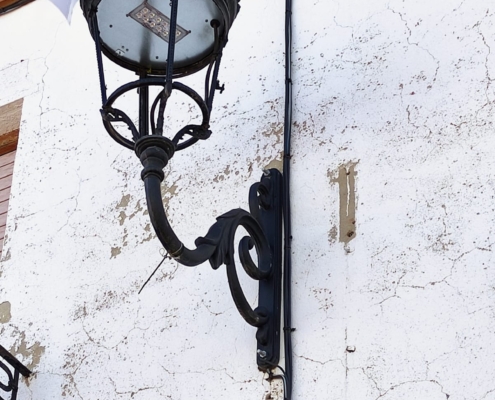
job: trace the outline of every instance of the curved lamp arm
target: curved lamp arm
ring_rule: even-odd
[[[198,237],[195,241],[196,248],[190,249],[183,244],[172,229],[165,212],[161,191],[161,184],[164,178],[163,168],[167,165],[175,150],[173,141],[165,137],[157,135],[149,135],[136,140],[135,150],[143,165],[142,177],[145,187],[149,215],[158,238],[169,254],[178,262],[187,266],[196,266],[208,260],[214,270],[225,264],[231,293],[238,310],[247,323],[258,328],[257,338],[258,342],[258,364],[261,369],[272,368],[279,358],[279,348],[281,253],[281,174],[276,170],[267,171],[260,182],[252,185],[249,197],[250,212],[240,209],[234,209],[220,216],[204,237]],[[240,225],[249,233],[239,241],[239,258],[244,269],[251,278],[260,281],[259,300],[258,307],[253,310],[245,297],[238,278],[234,257],[234,243],[236,231]],[[252,260],[250,250],[255,247],[258,258],[257,263]]]
[[[208,260],[213,254],[215,250],[215,244],[202,244],[193,250],[188,249],[179,239],[171,227],[164,209],[161,191],[161,184],[164,178],[163,170],[174,153],[174,145],[170,140],[162,136],[149,135],[142,138],[137,141],[135,145],[136,153],[140,159],[144,168],[141,175],[144,182],[149,215],[153,226],[158,238],[170,256],[182,264],[188,266],[196,266]]]

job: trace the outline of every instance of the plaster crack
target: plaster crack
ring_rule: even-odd
[[[450,399],[450,394],[449,394],[445,392],[443,387],[438,381],[434,380],[410,380],[412,381],[408,381],[402,382],[392,386],[384,392],[379,395],[375,400],[377,400],[385,396],[391,391],[392,391],[401,386],[408,384],[428,383],[432,383],[440,387],[440,391],[446,396],[446,400]]]
[[[395,286],[393,295],[387,297],[375,305],[380,305],[381,307],[383,303],[388,300],[394,298],[399,298],[401,297],[397,295],[398,286],[399,288],[402,279],[406,276],[407,272],[404,271],[402,275],[399,277]]]
[[[487,53],[485,57],[485,63],[484,61],[485,70],[485,74],[487,82],[486,81],[485,94],[488,105],[490,102],[488,95],[489,88],[493,79],[490,76],[489,67],[488,65],[489,61],[488,59],[491,53],[491,48],[487,42],[485,37],[481,31],[480,28],[481,22],[478,22],[476,25],[478,33],[481,37],[484,45],[487,49]]]
[[[205,303],[204,299],[202,299],[201,302],[202,305],[206,308],[209,313],[215,316],[218,316],[223,314],[227,311],[215,312],[210,309],[210,306]]]
[[[355,368],[349,368],[349,370],[360,370],[367,379],[371,382],[374,387],[378,392],[380,395],[377,399],[381,397],[382,395],[382,391],[379,386],[377,382],[371,375],[367,373],[367,369],[371,368],[369,367],[366,368],[362,367],[359,367]]]
[[[117,386],[114,380],[110,376],[108,377],[114,387],[115,393],[118,395],[130,395],[131,400],[134,396],[140,392],[150,390],[154,390],[163,388],[164,385],[158,386],[148,386],[142,387],[138,389],[125,391],[118,391]],[[172,397],[166,396],[170,398]]]
[[[458,257],[454,259],[449,259],[453,262],[449,273],[440,280],[434,281],[429,282],[422,286],[420,285],[402,285],[405,287],[416,289],[426,289],[426,287],[431,286],[438,284],[444,283],[456,290],[459,295],[461,294],[458,289],[452,286],[447,280],[452,276],[457,263],[465,256],[469,254],[474,251],[487,251],[491,252],[492,250],[493,243],[489,243],[488,247],[475,247],[470,250],[461,253]]]
[[[56,31],[53,44],[50,50],[46,56],[47,57],[43,57],[43,62],[45,67],[45,71],[42,76],[41,81],[42,82],[41,87],[41,98],[39,104],[40,113],[39,118],[39,131],[41,134],[42,130],[42,117],[45,112],[43,109],[42,105],[44,98],[44,92],[46,84],[45,82],[45,78],[48,73],[49,69],[47,62],[48,57],[49,57],[55,48],[56,46],[57,39],[58,33],[62,24],[63,23],[60,23]]]
[[[331,359],[324,361],[322,361],[310,358],[310,357],[294,354],[297,357],[316,364],[325,365],[332,362],[339,362],[345,369],[346,367],[344,361],[341,359]]]
[[[82,181],[78,173],[75,174],[79,177],[78,182],[78,188],[77,193],[76,195],[71,197],[70,200],[74,199],[75,203],[75,206],[67,217],[65,224],[60,227],[57,231],[57,233],[60,233],[64,227],[65,228],[69,223],[71,218],[74,214],[78,208],[78,199],[81,192],[81,183]]]
[[[411,46],[415,46],[428,54],[435,63],[436,65],[435,71],[432,78],[431,82],[427,87],[427,91],[431,90],[433,85],[437,81],[438,74],[440,67],[440,63],[438,59],[426,48],[421,46],[418,42],[412,42],[411,39],[412,35],[412,31],[407,21],[404,17],[402,13],[393,9],[388,6],[387,9],[393,13],[398,15],[401,20],[404,24],[407,31],[407,39],[406,37],[407,43]],[[402,97],[402,92],[401,95]]]
[[[494,392],[495,392],[495,389],[492,389],[488,391],[479,399],[481,400],[485,399],[488,395]]]

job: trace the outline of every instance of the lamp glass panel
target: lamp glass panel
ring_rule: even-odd
[[[168,38],[163,34],[169,30],[170,4],[169,0],[151,0],[147,1],[139,0],[101,0],[98,9],[98,21],[101,40],[114,55],[129,63],[141,68],[157,70],[165,70],[168,48]],[[178,7],[174,68],[181,68],[195,63],[206,57],[212,52],[214,43],[214,31],[210,24],[212,19],[222,20],[222,15],[218,8],[212,0],[180,0]]]

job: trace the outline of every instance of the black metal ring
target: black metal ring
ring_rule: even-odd
[[[126,84],[125,84],[115,90],[108,98],[107,102],[103,105],[103,109],[110,108],[118,98],[129,91],[146,86],[160,86],[165,87],[166,83],[163,78],[143,78]],[[210,113],[206,104],[199,94],[189,87],[179,82],[173,82],[172,88],[185,94],[191,98],[199,107],[202,113],[202,120],[201,127],[206,127],[208,130]],[[112,138],[118,143],[127,148],[134,150],[134,142],[121,135],[113,126],[111,122],[106,120],[103,117],[103,125]],[[192,138],[178,146],[176,150],[180,150],[191,145],[190,141],[196,141],[199,139]]]

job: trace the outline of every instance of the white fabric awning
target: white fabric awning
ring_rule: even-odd
[[[69,23],[71,22],[72,14],[74,6],[77,2],[79,0],[50,0],[62,13],[66,18]]]

